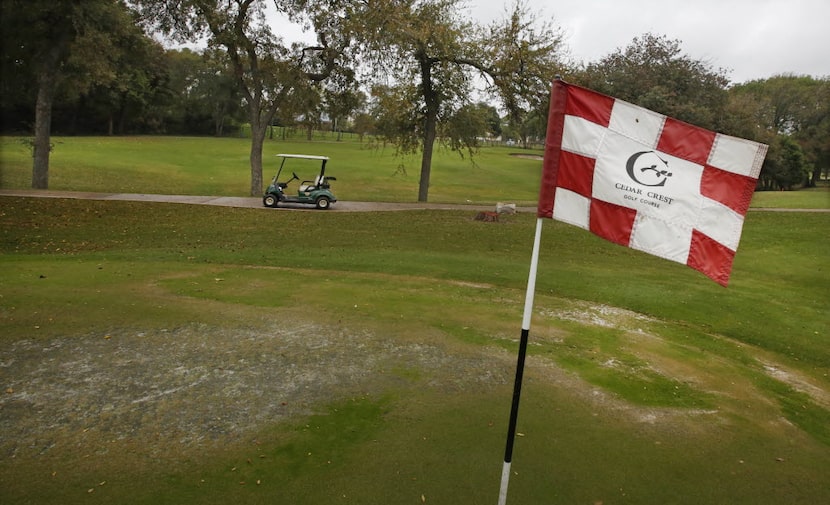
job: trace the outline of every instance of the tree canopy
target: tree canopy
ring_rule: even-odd
[[[561,36],[547,25],[538,25],[522,2],[516,2],[504,20],[484,29],[461,16],[463,3],[459,0],[382,0],[373,2],[371,13],[364,18],[366,23],[356,35],[366,59],[376,75],[383,75],[384,84],[373,89],[376,99],[380,104],[379,133],[405,152],[421,151],[422,155],[420,171],[418,201],[427,201],[433,152],[436,142],[443,142],[454,150],[472,152],[477,146],[477,133],[487,129],[481,122],[475,133],[470,127],[471,96],[478,77],[486,83],[490,94],[500,99],[513,121],[520,121],[544,101],[556,70],[562,68],[560,60],[563,49]],[[463,113],[468,121],[458,120]]]
[[[767,181],[774,180],[781,187],[790,189],[802,182],[811,187],[817,184],[823,170],[826,175],[830,172],[830,80],[813,78],[808,76],[778,75],[768,79],[752,81],[738,85],[730,89],[730,96],[744,105],[745,109],[750,111],[751,120],[762,137],[773,148],[770,154],[778,153],[785,154],[797,149],[802,153],[786,155],[789,161],[775,160],[765,165],[762,175]],[[789,175],[782,177],[781,166],[791,166],[786,171]],[[798,169],[792,165],[803,165]],[[803,171],[807,173],[798,178]]]
[[[681,41],[654,34],[646,34],[640,37],[635,37],[629,45],[585,66],[576,76],[576,80],[582,85],[673,117],[708,129],[723,130],[721,123],[727,98],[727,87],[729,80],[724,69],[715,69],[706,61],[692,58],[682,52]]]
[[[517,139],[525,147],[544,140],[551,82],[558,73],[567,80],[709,129],[768,143],[771,148],[761,175],[762,189],[788,189],[817,184],[830,165],[830,88],[827,77],[782,75],[731,85],[727,71],[685,54],[681,41],[646,33],[594,62],[570,61],[563,32],[550,20],[539,19],[519,0],[506,7],[502,18],[483,26],[471,20],[463,0],[105,0],[1,0],[0,105],[4,132],[32,133],[32,187],[47,188],[52,128],[62,133],[232,134],[250,124],[250,193],[258,196],[262,190],[262,151],[267,131],[275,124],[304,127],[310,132],[324,124],[394,144],[401,153],[421,153],[418,200],[427,201],[434,148],[442,146],[472,157],[484,137]],[[268,12],[277,12],[316,35],[314,43],[286,43]],[[197,50],[162,46],[159,36],[167,43],[200,44]]]

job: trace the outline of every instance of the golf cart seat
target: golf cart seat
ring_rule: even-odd
[[[321,186],[324,181],[324,176],[319,176],[313,181],[302,181],[299,190],[301,192],[308,192],[316,189]]]

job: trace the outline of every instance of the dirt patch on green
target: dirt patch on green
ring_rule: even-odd
[[[255,328],[229,328],[196,324],[175,329],[150,331],[132,330],[62,338],[20,340],[0,346],[0,453],[6,458],[24,458],[78,451],[102,455],[115,446],[129,446],[142,455],[153,458],[178,453],[212,449],[243,440],[263,428],[288,419],[311,415],[322,406],[352,395],[379,394],[402,387],[433,388],[455,394],[511,387],[516,356],[508,350],[435,338],[393,338],[343,326],[312,323],[284,327],[273,321]],[[647,330],[652,318],[611,307],[586,305],[559,311],[542,312],[544,317],[624,330],[621,345],[654,372],[714,395],[715,408],[664,408],[632,404],[556,365],[556,358],[530,356],[527,367],[527,379],[548,383],[594,409],[597,414],[678,434],[690,434],[713,424],[727,423],[735,415],[744,417],[747,401],[755,406],[752,415],[755,422],[787,425],[778,408],[735,369],[735,364],[707,353],[694,358],[677,355],[670,342]],[[828,405],[827,392],[791,370],[769,361],[764,364],[766,372],[808,394],[821,405]],[[541,327],[531,336],[534,344],[547,339],[561,340],[554,326],[547,337]],[[621,366],[613,355],[598,366],[615,368]]]
[[[176,446],[182,449],[213,446],[237,440],[256,430],[289,417],[312,414],[315,407],[348,395],[379,391],[393,381],[411,380],[395,370],[421,369],[425,386],[456,390],[507,383],[508,378],[492,365],[492,356],[451,356],[440,346],[382,338],[371,333],[309,324],[291,329],[252,330],[226,329],[199,325],[155,332],[133,331],[48,340],[20,340],[0,349],[0,376],[4,390],[0,403],[0,454],[8,458],[31,456],[83,446],[85,451],[103,453],[113,441],[126,442],[154,457]]]

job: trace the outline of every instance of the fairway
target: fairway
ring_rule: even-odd
[[[249,138],[149,137],[56,137],[50,161],[50,189],[67,191],[230,196],[250,196]],[[279,167],[278,153],[321,155],[331,157],[326,174],[338,177],[332,188],[342,201],[413,202],[417,201],[420,158],[415,156],[396,156],[393,146],[376,146],[359,142],[356,137],[340,142],[326,139],[311,142],[302,140],[266,141],[263,153],[263,179],[267,185]],[[475,158],[436,148],[430,191],[430,201],[436,203],[487,203],[499,201],[535,205],[538,188],[540,160],[517,155],[538,154],[542,151],[523,151],[517,148],[493,147],[482,149]],[[0,189],[23,189],[31,187],[31,153],[19,137],[0,137]]]
[[[5,197],[0,197],[0,387],[0,502],[5,504],[144,503],[340,503],[379,504],[430,503],[496,503],[535,218],[527,211],[489,223],[474,221],[475,210],[421,210],[353,213],[251,209],[161,203]],[[531,337],[508,503],[675,503],[814,504],[830,501],[826,470],[830,464],[830,272],[825,268],[830,212],[749,212],[729,288],[723,288],[691,269],[626,249],[559,222],[545,221]],[[496,149],[483,151],[477,167],[446,152],[433,189],[437,202],[489,204],[500,200],[532,205],[540,163]],[[138,193],[161,187],[159,174],[139,176],[141,154],[114,150],[102,160],[79,154],[63,167],[55,161],[55,189]],[[355,142],[326,151],[321,142],[290,147],[341,158],[360,184],[338,174],[338,184],[357,201],[413,201],[418,181],[379,170],[378,155]],[[245,196],[246,178],[235,173],[239,159],[207,172],[198,168],[201,153],[171,157],[164,180],[171,194]],[[14,161],[4,138],[2,189],[25,188],[23,160]],[[791,207],[822,206],[824,187]],[[55,153],[100,140],[68,139]],[[117,153],[131,159],[116,170],[107,168]],[[762,207],[788,207],[783,194]],[[373,196],[368,187],[383,187],[383,196]],[[202,150],[211,139],[192,139]],[[156,142],[137,138],[112,142]]]

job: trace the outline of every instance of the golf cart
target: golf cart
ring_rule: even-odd
[[[325,176],[326,163],[330,159],[325,156],[290,154],[277,154],[282,159],[279,169],[268,187],[263,198],[263,204],[267,207],[276,207],[280,202],[289,203],[308,204],[313,205],[318,209],[328,209],[331,203],[336,202],[336,198],[330,190],[330,182],[337,178]],[[278,182],[282,171],[288,159],[303,160],[311,160],[321,162],[319,173],[313,180],[301,180],[297,173],[292,171],[292,177],[284,182]],[[286,194],[287,186],[294,180],[300,180],[296,196]],[[295,164],[302,164],[302,162],[295,162]]]

